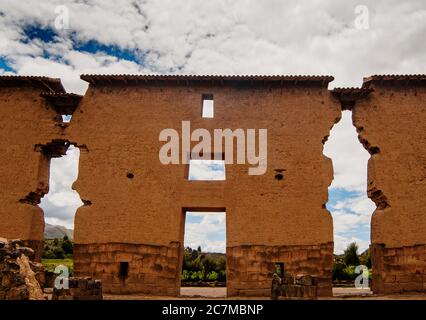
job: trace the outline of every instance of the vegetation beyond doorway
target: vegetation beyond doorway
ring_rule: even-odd
[[[183,264],[181,281],[183,286],[226,286],[226,258],[224,253],[214,253],[202,252],[200,245],[196,250],[189,247],[185,247],[183,258]]]

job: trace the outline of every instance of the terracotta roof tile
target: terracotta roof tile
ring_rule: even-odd
[[[37,87],[43,90],[43,91],[50,92],[65,93],[65,89],[62,85],[61,80],[57,78],[53,78],[42,76],[32,76],[10,75],[0,75],[0,87],[29,86]]]
[[[426,74],[411,74],[401,75],[393,74],[390,74],[386,75],[373,75],[369,77],[365,77],[363,80],[363,87],[369,87],[370,84],[374,82],[377,83],[390,82],[394,84],[414,83],[418,83],[421,82],[426,84]]]
[[[227,83],[240,83],[244,82],[249,83],[269,83],[273,82],[278,83],[293,83],[293,84],[310,82],[315,83],[319,83],[325,86],[335,79],[331,76],[323,76],[297,75],[299,76],[291,75],[178,75],[130,74],[112,74],[108,75],[92,74],[81,74],[81,79],[93,84],[111,84],[120,82],[127,83],[137,83],[160,82],[171,81],[184,84],[191,82],[198,82]]]

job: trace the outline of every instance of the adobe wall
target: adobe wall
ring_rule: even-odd
[[[325,208],[328,187],[332,180],[332,162],[322,154],[324,143],[332,126],[340,117],[340,103],[327,89],[327,82],[282,80],[279,84],[255,80],[240,82],[226,80],[196,81],[163,81],[129,78],[123,81],[112,78],[93,82],[76,110],[69,128],[58,119],[58,109],[47,101],[56,101],[67,113],[80,98],[66,96],[58,79],[34,77],[0,77],[0,202],[0,237],[20,238],[36,250],[36,259],[40,258],[43,245],[44,220],[42,211],[37,205],[48,190],[50,158],[63,155],[69,142],[80,146],[79,178],[74,185],[85,205],[78,210],[75,220],[75,274],[103,279],[104,292],[125,293],[139,292],[172,295],[179,293],[183,245],[185,210],[226,210],[227,236],[227,274],[229,295],[269,295],[274,263],[283,262],[287,271],[319,277],[319,296],[331,295],[331,271],[333,248],[333,230],[331,216]],[[426,83],[415,76],[376,76],[366,80],[362,89],[343,89],[342,93],[350,101],[342,107],[353,109],[353,121],[359,133],[360,140],[372,155],[368,165],[368,193],[378,207],[372,218],[373,290],[378,293],[426,290],[426,217],[422,211],[424,207],[426,155],[425,140]],[[197,128],[268,129],[268,169],[264,175],[248,176],[249,165],[226,165],[226,181],[187,181],[188,165],[161,165],[157,154],[165,142],[159,141],[159,133],[167,127],[180,131],[182,119],[191,121],[191,131]],[[201,96],[206,93],[215,95],[215,118],[206,120],[201,117]],[[120,262],[127,262],[129,267],[126,277],[120,277]],[[285,175],[283,180],[274,179],[277,171]],[[42,92],[54,93],[52,97],[39,97]],[[355,103],[356,95],[365,95]]]
[[[353,110],[353,122],[358,131],[360,140],[372,155],[368,163],[368,196],[376,203],[377,208],[373,214],[371,225],[371,241],[373,272],[373,290],[377,293],[387,293],[409,291],[426,291],[426,216],[424,210],[426,206],[426,134],[426,87],[424,81],[418,81],[415,77],[398,80],[381,77],[373,77],[365,80],[364,86],[374,90],[367,98],[357,102]]]
[[[103,278],[104,292],[143,292],[161,294],[178,294],[183,244],[184,213],[182,208],[226,209],[227,237],[228,295],[269,294],[274,266],[273,262],[285,262],[291,270],[303,272],[307,270],[323,278],[323,295],[331,295],[331,271],[333,247],[333,229],[331,216],[325,208],[328,196],[327,189],[333,179],[331,160],[322,155],[324,139],[340,116],[340,105],[331,95],[324,84],[286,84],[280,87],[259,83],[248,85],[226,85],[194,82],[190,84],[169,82],[156,83],[150,81],[145,84],[91,84],[85,96],[74,114],[70,127],[70,140],[84,142],[88,149],[80,154],[79,177],[73,186],[86,201],[86,205],[78,209],[75,219],[75,274]],[[159,133],[166,128],[181,129],[181,120],[191,120],[191,130],[204,127],[210,131],[216,128],[268,129],[268,167],[265,175],[249,176],[247,172],[249,165],[226,165],[226,181],[187,181],[188,165],[162,165],[159,160],[159,151],[165,142],[159,141]],[[206,93],[213,94],[215,107],[213,120],[201,118],[201,96]],[[119,283],[118,266],[121,261],[129,262],[129,282]],[[259,246],[264,246],[266,252],[281,252],[265,255],[261,261],[250,257],[259,253]],[[276,169],[283,169],[284,179],[280,181],[275,179]],[[158,268],[162,261],[167,264],[167,272]],[[133,180],[127,177],[128,172],[134,174]],[[301,249],[303,254],[291,253]]]
[[[63,131],[57,124],[55,110],[49,106],[39,93],[47,90],[22,79],[15,83],[10,83],[9,79],[2,80],[0,84],[0,201],[0,236],[11,239],[22,238],[26,244],[35,249],[35,260],[39,260],[43,246],[44,234],[44,218],[42,209],[37,205],[44,194],[48,192],[50,158],[42,150],[42,146],[47,144],[63,136]],[[51,80],[61,83],[56,79]]]

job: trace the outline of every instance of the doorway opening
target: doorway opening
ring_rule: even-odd
[[[209,208],[205,209],[201,208],[183,209],[183,239],[184,247],[182,255],[181,287],[180,294],[183,296],[200,296],[213,298],[226,297],[226,276],[227,272],[226,265],[226,215],[225,208]]]
[[[324,154],[333,160],[334,179],[328,190],[328,201],[326,205],[333,218],[334,242],[334,254],[332,274],[333,280],[333,291],[335,295],[350,290],[355,291],[355,280],[359,275],[360,265],[365,265],[369,270],[371,279],[371,259],[369,247],[370,243],[370,227],[372,214],[376,208],[374,202],[369,199],[367,193],[367,165],[370,155],[360,142],[355,128],[352,122],[352,111],[346,110],[342,112],[341,120],[335,124],[331,131],[328,139],[324,146]]]
[[[42,254],[42,262],[47,275],[54,273],[55,269],[60,265],[65,265],[68,269],[68,275],[73,276],[73,247],[74,217],[77,210],[83,203],[78,193],[72,189],[72,185],[78,176],[78,168],[80,152],[79,148],[65,141],[57,141],[52,145],[42,146],[42,152],[49,165],[47,170],[49,184],[48,191],[41,199],[39,206],[43,209],[44,213],[45,226],[44,233],[44,246]],[[52,274],[52,279],[46,279],[46,286],[53,286],[50,280],[54,279],[54,275]],[[50,152],[56,150],[60,147],[62,152]]]

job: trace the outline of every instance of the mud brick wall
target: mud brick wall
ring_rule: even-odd
[[[228,295],[263,294],[275,262],[282,262],[292,273],[305,273],[319,277],[318,296],[331,294],[331,275],[333,231],[331,216],[324,206],[328,199],[327,188],[333,179],[331,161],[321,153],[331,127],[340,119],[341,102],[326,89],[331,77],[239,77],[87,76],[81,76],[91,85],[79,105],[80,97],[60,96],[65,92],[59,79],[40,77],[0,77],[0,202],[0,237],[21,238],[24,244],[35,249],[35,259],[39,260],[43,246],[44,219],[42,210],[38,206],[40,199],[48,190],[50,158],[63,155],[69,143],[80,146],[79,176],[73,187],[78,191],[84,203],[75,217],[75,273],[103,279],[107,292],[143,292],[157,294],[178,294],[186,211],[226,211],[228,275]],[[372,156],[368,165],[368,194],[378,207],[372,217],[373,291],[381,293],[424,290],[426,229],[425,201],[426,178],[426,93],[424,76],[374,76],[365,80],[363,88],[341,90],[340,95],[351,100],[341,107],[353,109],[353,121],[358,131],[360,140]],[[264,175],[248,176],[249,165],[226,164],[226,181],[188,181],[188,164],[162,166],[157,155],[164,142],[159,141],[159,133],[167,127],[181,131],[181,121],[191,121],[191,129],[204,128],[211,132],[216,128],[268,129],[268,168]],[[201,102],[203,94],[214,95],[214,119],[201,118]],[[71,126],[65,125],[59,118],[58,105],[74,112]],[[128,263],[128,274],[125,280],[117,276],[121,263]],[[352,99],[358,95],[364,97],[355,103]],[[274,179],[281,172],[283,180]]]
[[[284,263],[284,272],[296,275],[308,275],[316,277],[318,294],[320,296],[328,296],[332,295],[331,269],[333,257],[333,243],[326,243],[328,244],[303,246],[263,246],[259,245],[231,247],[227,247],[227,264],[228,272],[227,285],[228,295],[234,296],[270,296],[271,292],[271,285],[275,268],[275,263]]]
[[[39,260],[43,246],[44,234],[44,218],[42,209],[37,206],[42,196],[48,192],[50,158],[42,151],[42,146],[64,136],[64,130],[59,125],[56,111],[39,95],[43,92],[53,90],[64,91],[59,79],[32,77],[1,77],[0,82],[0,201],[0,237],[25,240],[25,244],[35,249],[35,260]]]
[[[365,80],[364,86],[374,90],[367,98],[357,102],[353,110],[353,121],[358,131],[360,140],[372,155],[368,164],[368,195],[378,206],[372,217],[371,230],[373,277],[373,290],[377,293],[388,293],[412,290],[425,290],[424,281],[426,275],[424,247],[426,243],[426,197],[426,82],[418,77],[396,77],[374,76]]]
[[[87,246],[123,244],[121,254],[127,254],[131,245],[169,247],[177,243],[180,251],[178,261],[165,276],[167,284],[155,286],[148,281],[152,276],[150,264],[147,271],[139,272],[139,279],[121,284],[112,278],[102,278],[105,289],[112,292],[148,292],[153,293],[178,292],[184,234],[185,210],[200,211],[226,211],[227,247],[252,246],[296,246],[325,245],[333,241],[332,219],[325,207],[328,196],[327,189],[333,178],[331,161],[323,155],[323,145],[333,124],[340,119],[340,105],[326,88],[331,78],[290,79],[284,77],[276,81],[254,79],[236,80],[210,78],[206,81],[185,78],[174,80],[124,76],[82,76],[91,84],[75,112],[69,128],[69,139],[88,146],[80,153],[79,176],[73,187],[79,192],[86,205],[78,209],[75,219],[75,240],[76,246],[75,271],[82,276],[88,269],[81,260],[89,257],[83,253]],[[180,132],[182,120],[191,120],[191,129],[204,128],[211,132],[217,128],[268,129],[268,168],[264,175],[248,176],[249,164],[226,165],[226,181],[187,181],[188,165],[162,165],[157,157],[164,142],[159,141],[159,133],[168,127]],[[202,94],[214,94],[214,119],[206,119],[201,117]],[[105,254],[94,251],[90,254],[91,270],[104,267]],[[309,265],[318,273],[331,275],[331,259],[326,267],[321,259]],[[116,273],[118,259],[111,253],[109,260],[115,263],[107,273]],[[263,268],[257,270],[259,285],[263,285]],[[175,287],[170,289],[168,275],[175,277]],[[284,177],[281,181],[274,178],[280,169]],[[230,280],[230,296],[238,291],[232,287],[234,282]],[[332,246],[327,246],[328,256],[332,255]],[[233,260],[232,249],[227,255]],[[130,172],[134,178],[128,178]]]

